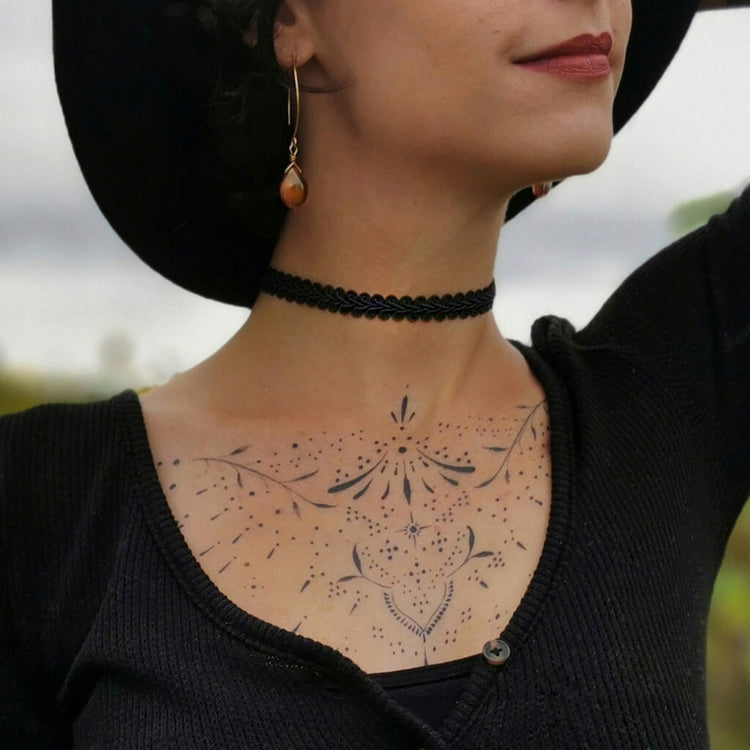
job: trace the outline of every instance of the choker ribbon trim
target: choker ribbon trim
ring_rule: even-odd
[[[259,289],[276,297],[303,305],[355,317],[365,317],[369,319],[424,321],[476,317],[491,310],[496,291],[494,278],[486,288],[455,294],[411,297],[362,293],[322,284],[269,267],[261,278]]]

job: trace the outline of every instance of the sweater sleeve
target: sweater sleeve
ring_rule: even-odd
[[[35,596],[34,579],[38,573],[38,562],[26,578],[26,562],[35,558],[20,551],[38,547],[34,526],[45,524],[42,493],[32,493],[19,486],[18,477],[32,468],[31,453],[45,442],[43,426],[35,418],[40,410],[32,410],[26,415],[12,415],[0,419],[0,735],[3,739],[3,746],[13,750],[27,748],[34,750],[71,747],[68,731],[54,709],[54,691],[25,657],[29,641],[35,638],[36,623],[23,623],[17,604],[20,597],[28,599]],[[23,524],[21,509],[34,504],[41,508],[35,524]],[[45,603],[40,601],[40,617],[44,616]]]
[[[750,494],[750,186],[725,215],[714,219],[707,228],[708,241],[705,258],[709,288],[709,303],[714,305],[715,325],[713,332],[716,341],[714,371],[716,375],[714,394],[718,418],[716,462],[726,467],[736,485],[742,504]],[[741,506],[735,509],[739,515]]]
[[[71,708],[58,705],[59,692],[100,606],[117,549],[117,531],[123,516],[120,508],[124,482],[117,455],[122,451],[116,436],[110,401],[87,405],[49,405],[0,418],[0,731],[2,748],[10,750],[58,750],[73,746]]]
[[[41,750],[72,747],[68,739],[68,731],[48,705],[44,705],[44,698],[34,690],[27,678],[23,665],[17,658],[17,644],[13,632],[13,626],[7,592],[8,585],[4,579],[0,584],[4,590],[0,602],[0,727],[0,735],[3,739],[3,747],[9,750]]]
[[[678,399],[695,429],[697,450],[704,458],[711,481],[716,483],[717,496],[728,533],[750,492],[750,186],[731,205],[725,213],[714,217],[705,225],[661,251],[631,274],[586,327],[576,334],[576,342],[581,348],[619,350],[627,361],[653,375],[665,398]]]

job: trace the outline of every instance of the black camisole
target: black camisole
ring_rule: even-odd
[[[377,673],[371,675],[398,703],[418,716],[435,729],[439,729],[466,687],[472,670],[480,656],[475,655],[453,661],[391,672]]]

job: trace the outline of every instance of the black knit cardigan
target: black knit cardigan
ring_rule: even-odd
[[[10,749],[106,748],[406,750],[648,748],[689,750],[708,747],[705,698],[706,622],[713,585],[730,531],[750,491],[750,190],[724,215],[654,256],[621,285],[587,327],[577,333],[567,321],[549,316],[534,323],[531,347],[516,343],[546,391],[550,410],[553,485],[550,523],[542,557],[525,596],[502,635],[512,649],[509,661],[496,667],[478,655],[468,686],[439,732],[396,703],[379,684],[338,651],[254,618],[225,599],[202,571],[183,540],[159,487],[137,398],[132,391],[93,405],[50,405],[0,419],[0,746]]]

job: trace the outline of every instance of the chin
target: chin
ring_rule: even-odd
[[[594,171],[606,160],[612,144],[613,134],[611,119],[604,122],[588,122],[582,127],[579,121],[574,127],[560,128],[540,137],[534,144],[529,144],[528,154],[533,154],[531,163],[527,163],[527,169],[531,174],[524,175],[524,185],[532,184],[536,182],[554,181],[575,175],[587,174]]]
[[[606,159],[610,151],[612,140],[613,139],[609,138],[596,142],[587,143],[585,148],[581,148],[578,152],[570,154],[563,168],[566,176],[591,173],[600,167]]]

